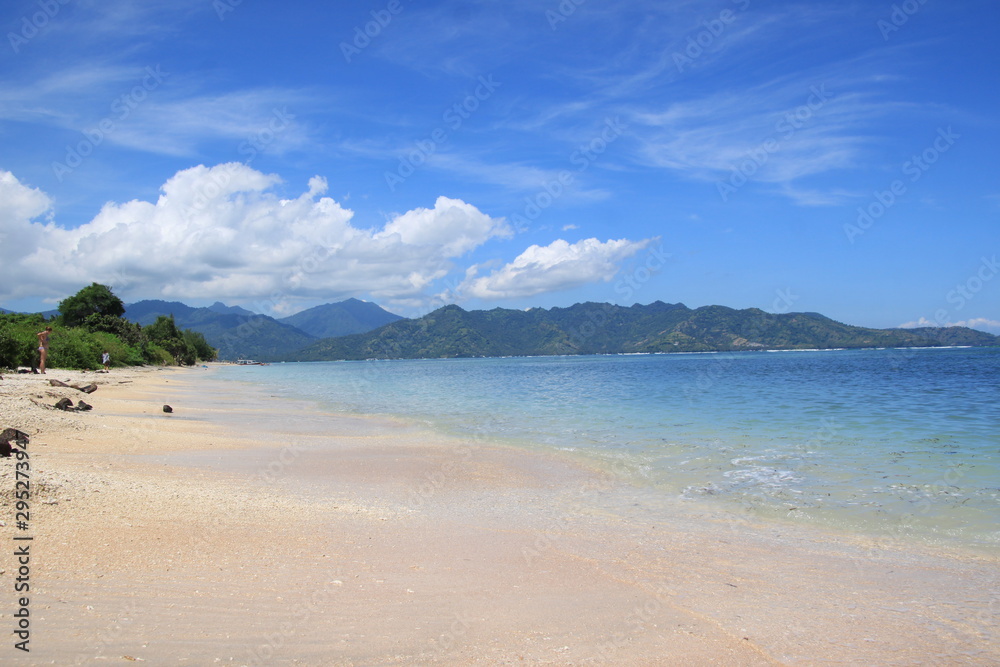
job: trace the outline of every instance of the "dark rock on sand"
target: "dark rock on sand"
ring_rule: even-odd
[[[29,436],[25,433],[13,428],[5,428],[0,434],[0,457],[10,457],[13,450],[12,442],[22,441],[26,444],[29,440]]]
[[[164,413],[172,413],[173,411],[172,407],[168,405],[163,405],[163,409],[162,407]]]

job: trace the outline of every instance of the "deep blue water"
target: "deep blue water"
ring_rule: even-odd
[[[922,349],[918,350],[863,350],[309,363],[221,369],[222,379],[266,381],[273,392],[318,400],[337,412],[390,415],[416,420],[451,434],[543,450],[570,451],[666,498],[786,520],[810,522],[872,535],[893,535],[1000,549],[1000,349]]]

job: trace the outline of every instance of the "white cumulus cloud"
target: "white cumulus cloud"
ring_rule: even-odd
[[[513,298],[529,296],[551,291],[564,290],[599,281],[609,282],[617,273],[621,262],[648,246],[653,240],[632,241],[624,239],[601,242],[594,237],[571,244],[561,238],[545,246],[532,245],[511,262],[485,276],[478,276],[479,265],[469,268],[465,281],[459,286],[457,293],[463,296],[484,299]]]
[[[355,213],[325,195],[327,184],[322,177],[311,178],[306,191],[293,199],[282,199],[272,190],[281,180],[236,162],[212,167],[198,166],[178,172],[163,185],[157,201],[108,202],[92,220],[71,230],[51,222],[52,202],[43,192],[24,185],[10,172],[0,172],[0,231],[4,261],[0,269],[0,299],[61,298],[94,281],[109,284],[124,300],[144,298],[250,300],[254,299],[335,298],[365,294],[391,302],[419,300],[430,284],[455,268],[453,260],[494,238],[513,234],[503,218],[492,218],[464,201],[439,196],[432,208],[420,208],[394,216],[380,229],[362,229],[351,224]]]
[[[446,257],[457,257],[463,255],[494,237],[509,237],[514,233],[506,224],[498,225],[496,221],[469,204],[445,197],[438,197],[434,209],[421,208],[409,211],[391,220],[377,237],[381,239],[397,237],[402,243],[421,246],[437,246]]]

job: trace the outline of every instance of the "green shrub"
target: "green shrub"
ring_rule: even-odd
[[[51,368],[83,369],[94,370],[101,368],[101,343],[95,339],[93,334],[79,328],[60,328],[51,335],[46,367]]]
[[[14,369],[19,366],[34,367],[39,360],[37,332],[45,327],[45,321],[41,316],[33,315],[6,314],[0,316],[0,368]]]
[[[145,346],[143,356],[149,364],[165,366],[175,365],[175,359],[170,353],[155,343],[150,343]]]
[[[107,351],[110,355],[111,361],[111,365],[117,367],[143,365],[145,361],[142,355],[137,349],[126,344],[118,336],[105,332],[96,332],[92,334],[94,340],[98,342],[102,352]]]

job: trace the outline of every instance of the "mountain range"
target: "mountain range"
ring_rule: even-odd
[[[755,308],[738,310],[722,306],[690,308],[681,303],[671,304],[659,301],[646,305],[620,306],[604,303],[581,303],[565,308],[516,310],[497,308],[486,311],[468,311],[452,304],[415,319],[405,319],[369,302],[352,299],[317,306],[280,320],[219,302],[207,307],[192,307],[180,302],[145,300],[126,306],[125,318],[146,326],[162,315],[173,315],[178,327],[201,332],[223,360],[250,358],[263,361],[312,361],[414,358],[557,355],[889,347],[915,347],[948,345],[999,346],[1000,337],[964,327],[929,327],[910,329],[873,329],[848,325],[811,312],[772,314]]]
[[[402,318],[383,309],[375,304],[354,299],[318,306],[285,318],[278,319],[258,314],[238,306],[227,306],[219,302],[207,307],[193,307],[182,303],[157,300],[144,300],[126,306],[125,318],[144,326],[153,323],[160,315],[173,315],[178,327],[201,332],[210,345],[219,349],[219,358],[225,360],[248,358],[260,360],[280,360],[322,338],[365,332]]]
[[[691,309],[683,304],[656,303],[627,307],[598,303],[584,303],[565,308],[514,310],[467,311],[451,304],[418,319],[401,320],[364,333],[320,340],[285,358],[291,361],[349,360],[370,359],[596,354],[890,347],[916,347],[949,345],[1000,346],[1000,337],[963,327],[907,329],[873,329],[843,324],[817,313],[770,314],[756,308],[737,310],[718,305]]]

